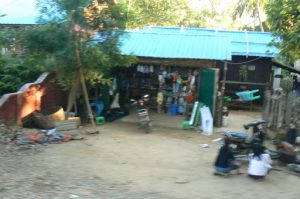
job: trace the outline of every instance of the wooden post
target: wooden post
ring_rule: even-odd
[[[224,63],[223,78],[221,88],[221,95],[219,96],[217,96],[217,103],[216,120],[215,124],[217,127],[221,127],[222,125],[222,114],[223,106],[225,91],[226,84],[227,70],[227,62]]]
[[[222,98],[224,97],[226,85],[227,71],[228,70],[227,66],[227,62],[225,62],[224,64],[223,79],[222,86],[221,90],[222,88],[221,92]]]
[[[80,79],[76,79],[72,86],[72,87],[69,93],[68,100],[67,108],[65,112],[66,113],[66,117],[70,116],[69,115],[69,113],[73,107],[76,103],[75,104],[76,100],[76,95],[80,87],[79,88],[80,84]],[[75,112],[77,112],[76,110]]]
[[[291,120],[293,116],[292,114],[293,110],[292,110],[294,105],[293,98],[293,93],[291,92],[288,93],[287,101],[285,102],[286,104],[286,108],[284,122],[285,126],[288,126],[291,122]]]
[[[217,96],[217,101],[216,99],[217,105],[216,110],[216,114],[215,119],[216,117],[215,126],[218,127],[222,127],[222,113],[223,101],[222,103],[223,97],[221,95],[219,96]]]
[[[262,116],[263,119],[269,122],[268,126],[270,126],[270,122],[269,119],[271,112],[270,114],[271,110],[270,112],[271,100],[271,92],[270,90],[266,90],[264,93],[264,97],[263,108],[264,108]]]
[[[78,72],[80,80],[81,83],[84,96],[86,107],[88,111],[88,115],[90,120],[93,127],[97,127],[96,126],[93,114],[91,108],[89,100],[89,98],[86,85],[84,78],[84,76],[82,70],[82,65],[79,51],[80,43],[80,32],[79,30],[79,35],[77,39],[76,48],[76,59],[78,67]]]
[[[83,91],[86,107],[88,111],[89,117],[91,121],[92,126],[94,127],[96,126],[95,123],[94,117],[92,113],[91,107],[89,102],[89,98],[85,82],[84,77],[82,70],[82,68],[80,67],[78,72],[79,72],[80,79]]]
[[[299,95],[298,97],[295,96],[294,102],[295,100],[294,107],[295,107],[293,121],[297,128],[299,129],[300,127],[300,99]]]
[[[219,119],[220,121],[221,127],[222,125],[223,116],[222,118],[223,107],[224,99],[226,87],[227,71],[228,70],[227,65],[228,64],[225,60],[223,74],[223,80],[221,90],[221,94],[219,104],[220,102],[220,119]]]

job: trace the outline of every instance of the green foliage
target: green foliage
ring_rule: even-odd
[[[259,25],[254,26],[246,25],[245,26],[241,26],[237,29],[251,31],[257,31],[257,32],[261,31],[261,26]],[[270,32],[270,27],[265,20],[262,24],[264,31],[269,32]]]
[[[12,28],[3,28],[1,29],[0,30],[0,48],[13,49],[16,47],[15,36],[16,38],[16,30]]]
[[[263,25],[262,15],[265,13],[266,7],[270,0],[238,0],[238,1],[234,8],[233,17],[234,21],[237,17],[242,17],[243,14],[249,15],[250,17],[258,19],[260,24],[260,31],[264,32],[265,28],[263,27],[268,25],[265,22]]]
[[[270,2],[267,8],[268,21],[271,26],[271,30],[273,34],[279,38],[279,39],[273,41],[274,45],[281,49],[281,53],[282,59],[289,63],[293,63],[295,60],[300,58],[300,4],[299,0],[274,0]]]
[[[26,58],[24,57],[21,58],[19,54],[15,54],[13,55],[4,57],[0,57],[0,95],[6,94],[7,93],[16,92],[20,87],[26,83],[29,83],[35,81],[44,70],[44,68],[42,67],[36,66],[31,64],[31,58],[29,57]]]
[[[127,14],[128,20],[127,27],[131,28],[142,27],[146,25],[151,26],[186,26],[203,27],[206,21],[205,14],[198,12],[190,7],[188,0],[122,0],[119,2],[127,7]]]
[[[240,17],[244,14],[249,14],[253,17],[256,17],[258,13],[257,6],[258,5],[264,10],[266,5],[268,4],[269,0],[239,0],[235,6],[235,7],[233,15],[235,17]]]
[[[35,63],[35,58],[31,56],[26,56],[20,52],[19,39],[18,35],[23,33],[24,29],[20,28],[19,29],[11,28],[4,28],[0,30],[0,49],[6,49],[7,51],[5,55],[0,55],[0,96],[7,93],[16,92],[23,84],[35,81],[44,70],[44,67]]]
[[[223,0],[211,0],[207,1],[191,0],[118,0],[119,3],[123,5],[126,9],[128,23],[127,24],[127,28],[141,28],[145,26],[171,26],[200,27],[224,29],[233,29],[240,25],[240,22],[233,21],[232,18],[233,7],[231,4],[235,0],[226,0],[226,2]]]
[[[209,6],[205,8],[201,8],[202,21],[204,22],[204,27],[218,29],[232,29],[234,30],[242,26],[242,22],[238,21],[232,20],[232,17],[234,10],[232,5],[237,1],[233,0],[225,0],[227,1],[221,0],[209,0]]]
[[[122,11],[123,5],[112,6],[108,4],[111,1],[98,1],[94,4],[92,0],[38,0],[38,6],[42,14],[41,18],[39,19],[40,25],[16,29],[1,29],[0,34],[0,47],[8,49],[10,53],[0,58],[0,95],[9,92],[14,92],[25,83],[35,81],[38,76],[44,71],[55,72],[58,74],[58,80],[61,86],[68,89],[78,77],[78,68],[82,66],[85,78],[91,86],[98,84],[109,84],[111,79],[103,78],[103,73],[111,68],[118,66],[129,66],[136,61],[135,57],[122,56],[119,49],[119,37],[122,32],[116,29],[124,28],[127,20],[126,12]],[[98,43],[92,42],[91,38],[98,33],[100,39]]]
[[[94,83],[95,81],[102,82],[103,73],[111,68],[118,66],[128,66],[135,62],[136,58],[121,55],[119,48],[119,37],[121,33],[116,30],[124,28],[127,18],[123,5],[112,6],[108,3],[111,1],[75,0],[38,0],[38,6],[42,15],[40,19],[41,25],[30,28],[28,28],[22,36],[22,45],[24,49],[23,53],[33,56],[37,58],[36,63],[46,66],[48,70],[56,71],[59,75],[58,79],[63,87],[69,87],[75,79],[78,79],[77,72],[80,66],[83,68],[84,75],[87,82]],[[99,42],[93,42],[92,39],[96,34]]]
[[[281,88],[283,88],[283,89],[286,93],[290,93],[288,92],[292,91],[293,83],[293,77],[290,73],[289,71],[283,70],[283,74],[282,72],[283,77],[280,83],[281,84]]]

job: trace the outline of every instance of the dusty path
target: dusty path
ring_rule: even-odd
[[[75,141],[63,144],[42,146],[36,146],[32,149],[24,150],[16,150],[2,145],[0,160],[1,169],[0,174],[0,198],[6,199],[36,199],[51,199],[82,198],[88,199],[109,198],[142,198],[168,198],[172,199],[221,198],[299,198],[300,177],[282,172],[274,171],[262,182],[256,182],[244,176],[232,176],[225,178],[212,175],[213,171],[212,164],[217,152],[217,144],[211,141],[221,135],[205,136],[195,131],[184,131],[168,128],[156,127],[151,134],[144,134],[132,123],[115,122],[99,127],[101,131],[100,135],[87,136],[88,140],[82,141]],[[201,148],[202,143],[208,144],[210,148]],[[246,165],[242,170],[246,173]]]

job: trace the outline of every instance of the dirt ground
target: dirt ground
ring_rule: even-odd
[[[216,133],[211,136],[205,136],[196,130],[186,131],[177,128],[183,118],[177,117],[153,115],[154,121],[153,131],[149,134],[143,133],[134,122],[135,118],[131,116],[115,122],[99,126],[100,134],[88,135],[83,134],[89,127],[82,128],[81,133],[87,139],[82,141],[72,141],[64,144],[32,145],[17,146],[0,144],[0,199],[64,199],[73,198],[96,199],[158,199],[171,199],[246,198],[281,198],[298,199],[300,194],[300,176],[293,175],[282,167],[282,171],[272,171],[264,181],[255,181],[246,177],[247,165],[243,162],[242,169],[245,175],[234,175],[227,177],[214,176],[212,165],[217,154],[218,146],[213,140],[222,136],[220,132],[228,129],[235,130],[242,130],[241,126],[245,121],[258,118],[260,114],[244,112],[233,112],[230,117],[229,126],[225,128],[215,129]],[[208,148],[203,148],[201,144],[208,144]]]

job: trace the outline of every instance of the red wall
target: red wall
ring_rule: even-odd
[[[56,106],[60,106],[65,107],[67,102],[67,97],[66,92],[63,92],[59,86],[53,82],[54,76],[47,73],[43,73],[34,83],[30,83],[25,85],[16,93],[7,94],[3,96],[0,100],[0,120],[7,122],[16,122],[20,124],[21,119],[35,111],[38,111]]]
[[[17,101],[18,94],[12,94],[14,95],[10,95],[0,107],[0,120],[7,121],[15,121],[16,119],[18,114]]]

